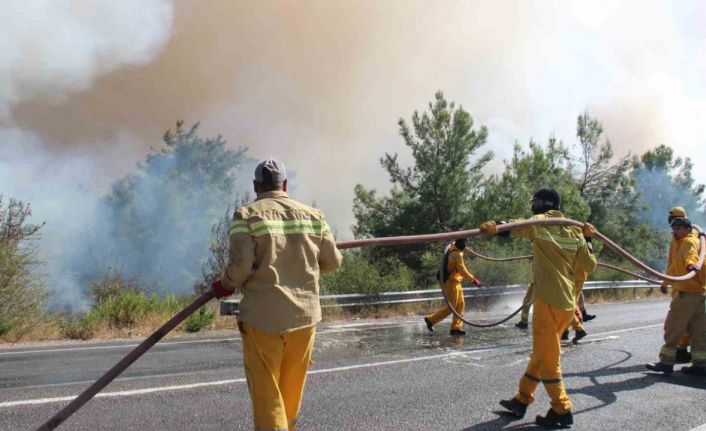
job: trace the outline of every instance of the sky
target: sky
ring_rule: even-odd
[[[294,197],[306,203],[316,202],[343,239],[351,237],[353,187],[358,183],[385,192],[391,185],[378,160],[385,153],[398,153],[405,164],[412,159],[398,133],[397,120],[425,110],[438,89],[472,115],[476,124],[489,127],[488,149],[496,155],[487,172],[498,172],[516,142],[525,145],[532,138],[544,143],[551,134],[568,144],[575,144],[576,117],[586,110],[601,121],[617,155],[637,154],[663,143],[695,161],[695,179],[706,183],[703,125],[706,120],[706,3],[699,1],[441,1],[393,0],[321,1],[139,0],[105,1],[53,0],[10,0],[4,5],[5,23],[0,29],[0,192],[32,203],[35,218],[49,222],[71,216],[62,230],[79,229],[90,212],[81,210],[87,194],[101,196],[114,180],[132,171],[151,149],[160,147],[162,134],[180,118],[189,124],[200,120],[202,136],[221,134],[232,148],[247,146],[252,158],[276,157],[297,173]]]

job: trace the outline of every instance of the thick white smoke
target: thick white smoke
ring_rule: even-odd
[[[174,10],[170,0],[79,1],[75,0],[11,0],[2,4],[3,22],[0,33],[0,193],[32,204],[33,222],[46,222],[39,244],[40,257],[45,263],[41,270],[46,280],[45,286],[53,293],[52,302],[68,309],[79,310],[86,306],[87,299],[75,274],[70,273],[70,261],[84,258],[78,255],[86,227],[96,225],[96,198],[106,191],[111,179],[133,166],[137,152],[133,145],[143,146],[139,139],[118,132],[98,143],[78,138],[75,142],[83,145],[60,149],[51,140],[40,137],[34,131],[15,125],[13,108],[19,104],[34,101],[58,106],[74,94],[90,89],[99,78],[122,68],[147,64],[154,60],[169,39],[172,30]]]
[[[129,65],[142,65],[150,62],[164,46],[170,35],[173,15],[173,6],[169,0],[80,1],[76,0],[10,0],[2,4],[3,23],[0,27],[0,116],[8,117],[14,104],[36,98],[58,102],[73,93],[91,88],[96,78]]]

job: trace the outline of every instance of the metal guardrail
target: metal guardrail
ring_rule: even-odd
[[[355,307],[412,303],[432,301],[444,301],[443,295],[440,289],[419,290],[396,292],[387,292],[376,294],[355,294],[324,295],[319,298],[322,308],[337,307]],[[524,294],[528,288],[528,284],[514,284],[510,285],[485,287],[469,287],[463,288],[464,298],[473,298]],[[583,290],[616,289],[653,288],[660,286],[641,280],[630,280],[626,281],[590,281],[585,283]],[[220,301],[220,315],[234,315],[238,314],[240,298],[233,298]]]

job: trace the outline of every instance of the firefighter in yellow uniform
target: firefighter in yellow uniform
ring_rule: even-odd
[[[237,210],[230,228],[229,261],[223,278],[212,283],[217,297],[227,296],[239,288],[243,294],[238,324],[243,342],[243,361],[253,408],[254,426],[256,430],[295,431],[308,368],[311,362],[316,326],[321,319],[319,299],[319,275],[332,271],[340,266],[342,258],[321,211],[302,204],[288,197],[286,171],[282,163],[274,159],[266,159],[258,164],[255,171],[254,187],[257,197],[254,202]]]
[[[692,227],[690,220],[683,217],[675,217],[671,223],[673,237],[676,241],[674,247],[670,247],[670,251],[667,274],[673,276],[680,276],[685,275],[692,271],[696,273],[694,277],[684,281],[671,282],[675,294],[671,302],[664,326],[664,343],[659,354],[659,362],[645,365],[648,370],[671,374],[676,361],[677,345],[684,332],[688,331],[691,337],[691,366],[682,367],[681,371],[687,374],[706,376],[706,312],[704,303],[706,298],[706,281],[702,268],[697,268],[698,259],[700,250],[700,240],[691,235]]]
[[[676,363],[691,363],[691,353],[689,353],[688,348],[690,344],[689,332],[685,332],[681,337],[677,345],[676,356]],[[679,217],[688,218],[686,211],[682,206],[672,207],[668,215],[667,221],[670,226],[675,217]],[[667,294],[669,282],[664,282],[661,287],[662,292]],[[670,255],[672,254],[672,250],[676,245],[676,239],[672,238],[670,242]],[[692,228],[691,235],[698,239],[698,231]],[[672,300],[679,293],[675,290],[672,290]]]
[[[444,290],[447,297],[455,310],[462,316],[465,309],[465,302],[461,283],[464,279],[480,287],[480,280],[468,271],[464,263],[463,253],[466,246],[466,240],[462,238],[456,240],[449,248],[445,254],[443,267],[445,271],[441,272],[440,276],[444,283]],[[429,331],[433,332],[433,326],[452,314],[451,308],[447,305],[434,312],[423,319]],[[452,319],[450,334],[453,336],[464,336],[463,323],[455,314]]]
[[[551,407],[545,416],[536,416],[536,423],[544,427],[567,426],[572,424],[571,402],[566,393],[562,378],[560,364],[560,337],[575,314],[576,305],[575,290],[575,271],[578,266],[589,272],[595,268],[596,261],[585,238],[592,236],[596,229],[586,222],[583,229],[571,226],[547,225],[537,225],[510,231],[512,236],[530,240],[533,244],[533,254],[534,310],[532,324],[533,348],[525,373],[520,381],[517,395],[509,400],[503,400],[499,403],[518,418],[524,417],[528,405],[535,401],[534,391],[542,382],[551,400]],[[560,209],[560,195],[553,189],[545,188],[537,191],[532,200],[533,219],[564,218]],[[490,235],[497,234],[497,223],[489,220],[480,226],[482,232]]]

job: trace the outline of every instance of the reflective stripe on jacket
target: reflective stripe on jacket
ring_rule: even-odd
[[[240,320],[265,333],[281,333],[313,325],[322,320],[319,299],[319,275],[339,268],[342,258],[322,212],[291,199],[282,190],[259,194],[256,201],[239,209],[229,230],[230,238],[229,261],[223,280],[224,288],[233,290],[241,288],[243,296],[240,305]]]
[[[510,231],[512,236],[531,240],[533,244],[533,278],[535,289],[534,297],[538,298],[553,307],[566,310],[574,309],[576,305],[576,295],[575,284],[577,268],[587,273],[593,272],[596,265],[596,259],[590,251],[580,228],[573,226],[563,226],[535,225]],[[532,219],[565,218],[560,211],[551,210],[545,213],[533,216]],[[522,221],[521,218],[509,221]]]

